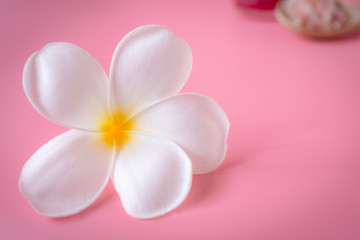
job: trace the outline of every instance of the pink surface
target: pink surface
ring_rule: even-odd
[[[0,239],[241,239],[245,240],[294,239],[360,239],[360,107],[360,33],[337,41],[313,41],[299,37],[287,31],[270,17],[246,14],[237,8],[234,1],[164,1],[39,1],[4,0],[0,4],[1,125],[0,200]],[[32,107],[26,98],[22,88],[22,72],[24,63],[31,54],[49,42],[62,41],[75,43],[94,55],[107,71],[116,45],[125,34],[138,26],[152,23],[161,24],[171,29],[190,44],[193,52],[193,71],[183,92],[198,92],[212,97],[223,107],[231,123],[228,154],[222,166],[210,174],[195,176],[190,194],[178,209],[160,218],[145,221],[132,218],[125,213],[119,199],[110,183],[99,199],[88,209],[77,215],[61,219],[52,219],[38,215],[21,195],[17,187],[20,170],[29,157],[43,144],[65,130],[40,116]]]

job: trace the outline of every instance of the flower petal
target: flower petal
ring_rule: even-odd
[[[106,74],[101,66],[92,56],[82,49],[70,43],[53,43],[47,45],[42,49],[31,56],[25,64],[23,75],[23,84],[26,95],[36,110],[37,110],[45,117],[62,125],[74,128],[90,130],[97,130],[100,119],[106,117],[108,110],[108,97],[107,93],[109,83]]]
[[[193,170],[195,174],[206,173],[213,170],[221,164],[225,156],[227,148],[227,139],[229,128],[229,123],[226,115],[219,105],[212,99],[203,95],[187,93],[177,95],[160,101],[134,116],[135,129],[133,130],[150,132],[165,137],[179,145],[186,153],[192,161]]]
[[[172,210],[182,203],[190,190],[192,178],[192,172],[191,161],[179,146],[164,138],[152,135],[146,133],[130,132],[130,141],[126,143],[120,151],[117,161],[116,160],[113,176],[113,181],[115,188],[119,195],[126,211],[131,215],[138,218],[153,218],[164,214]]]
[[[119,44],[114,54],[110,72],[111,90],[112,104],[115,109],[122,112],[132,113],[157,100],[178,93],[185,83],[190,75],[192,64],[192,59],[191,50],[188,44],[165,27],[153,25],[139,27],[125,36]]]
[[[106,185],[110,177],[112,169],[114,157],[114,151],[110,150],[100,143],[100,134],[94,133],[88,133],[75,130],[71,130],[56,137],[40,148],[29,160],[25,165],[22,171],[19,182],[19,186],[22,193],[29,201],[32,206],[42,215],[53,217],[60,217],[74,214],[84,209],[96,200]]]

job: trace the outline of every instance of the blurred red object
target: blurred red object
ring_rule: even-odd
[[[280,0],[236,0],[236,5],[237,5],[241,7],[254,9],[261,10],[271,10],[275,7],[276,3]]]

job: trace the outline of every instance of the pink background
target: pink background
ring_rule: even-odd
[[[0,4],[1,125],[0,200],[0,239],[239,239],[246,240],[293,239],[360,239],[360,78],[360,33],[337,41],[316,41],[302,38],[286,30],[269,15],[242,12],[232,0],[130,1],[94,1],[2,0]],[[22,88],[22,72],[25,61],[34,52],[49,42],[63,41],[75,43],[94,55],[108,72],[113,51],[120,40],[127,32],[141,25],[154,23],[168,27],[189,43],[193,52],[193,71],[183,92],[196,92],[210,96],[220,104],[228,115],[231,124],[228,154],[222,166],[211,174],[195,176],[190,194],[181,206],[169,214],[153,220],[139,220],[126,215],[111,183],[97,201],[88,209],[77,215],[61,219],[52,219],[38,215],[21,195],[17,185],[20,172],[25,162],[41,145],[66,130],[44,119],[32,107],[26,98]]]

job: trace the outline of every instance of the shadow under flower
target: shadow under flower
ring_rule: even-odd
[[[241,166],[248,158],[245,156],[241,157],[229,156],[219,168],[207,174],[199,174],[193,175],[193,180],[191,189],[189,194],[187,198],[179,208],[175,210],[175,212],[184,211],[188,210],[199,205],[206,202],[211,204],[211,202],[217,201],[218,197],[221,197],[223,191],[226,191],[226,186],[228,182],[229,178],[229,173],[232,172]]]

